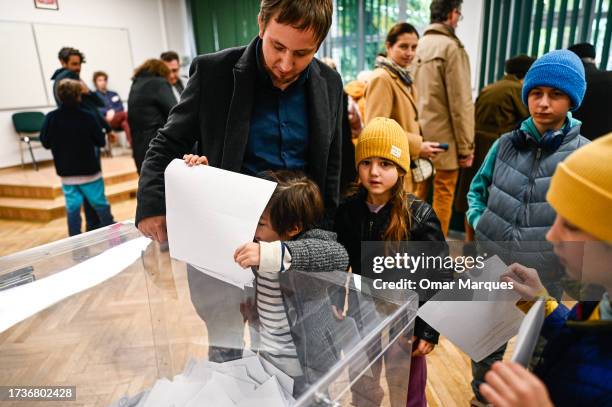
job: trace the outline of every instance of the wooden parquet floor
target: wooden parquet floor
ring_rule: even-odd
[[[133,395],[153,386],[158,377],[175,375],[181,371],[188,356],[203,358],[207,347],[194,345],[201,342],[205,329],[188,298],[176,296],[175,284],[187,291],[185,273],[178,272],[176,284],[171,269],[164,272],[172,278],[172,289],[163,283],[169,278],[147,278],[139,260],[129,268],[115,277],[91,289],[73,296],[18,324],[0,335],[0,384],[12,385],[76,386],[77,402],[70,402],[70,406],[89,407],[107,406],[127,394]],[[44,406],[64,406],[67,402],[44,402]],[[16,402],[0,404],[18,407],[25,404]],[[168,314],[175,313],[181,316],[176,320]],[[161,328],[157,320],[166,321]]]
[[[150,388],[159,376],[180,374],[189,356],[204,358],[207,349],[202,339],[205,328],[195,312],[188,296],[176,293],[189,293],[184,271],[174,270],[174,276],[166,274],[151,275],[147,279],[139,266],[131,268],[99,286],[72,297],[28,319],[0,335],[0,385],[44,384],[77,385],[78,401],[68,404],[73,407],[106,406],[127,393],[132,395],[143,389]],[[451,343],[442,337],[440,343],[427,359],[428,369],[427,398],[431,407],[469,406],[471,372],[469,359]],[[0,220],[0,256],[13,253],[66,237],[67,228],[65,217],[45,223]],[[116,220],[133,219],[135,204],[134,199],[111,205]],[[0,402],[0,406],[20,407],[34,405],[53,407],[67,404],[49,402],[35,403],[14,403]],[[177,322],[168,325],[150,316],[166,314],[165,321],[173,320]],[[160,301],[147,302],[147,293]],[[159,266],[161,270],[169,270],[168,264]]]

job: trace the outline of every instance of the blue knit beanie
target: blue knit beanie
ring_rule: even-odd
[[[569,96],[572,106],[570,110],[573,111],[579,108],[582,102],[586,89],[585,73],[583,65],[579,57],[571,51],[565,50],[555,50],[544,55],[535,61],[525,76],[522,91],[522,99],[524,104],[528,106],[528,94],[535,87],[542,86],[555,88],[560,90]]]

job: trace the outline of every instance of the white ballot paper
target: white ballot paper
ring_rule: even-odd
[[[202,407],[206,406],[225,407],[233,407],[236,405],[227,394],[225,390],[212,381],[209,381],[195,397],[184,406],[187,407]],[[172,407],[175,405],[173,404],[167,406]]]
[[[530,309],[523,321],[520,327],[515,346],[514,352],[511,359],[512,361],[520,364],[526,368],[529,364],[534,350],[540,336],[541,329],[545,319],[545,300],[539,299]]]
[[[260,217],[276,186],[276,183],[261,179],[204,165],[189,167],[181,160],[175,159],[167,167],[165,173],[166,217],[170,255],[174,258],[191,264],[203,272],[241,288],[252,283],[253,277],[251,270],[245,270],[235,263],[233,257],[235,250],[240,246],[252,240]]]
[[[419,309],[417,315],[466,353],[477,363],[495,351],[515,335],[516,335],[524,315],[514,304],[520,299],[519,294],[510,290],[502,292],[498,290],[492,292],[488,300],[472,301],[452,301],[447,298],[462,298],[459,289],[441,291],[436,294]],[[476,273],[468,273],[471,281],[499,281],[501,274],[508,268],[497,255],[486,260],[484,269]],[[442,297],[447,300],[441,302]]]
[[[285,399],[283,398],[280,385],[275,377],[270,377],[266,382],[250,394],[248,398],[243,399],[235,406],[240,407],[264,406],[267,407],[286,407],[287,403]]]
[[[142,237],[121,244],[67,269],[36,281],[0,292],[0,333],[14,325],[66,298],[97,285],[115,276],[124,270],[140,257],[142,252],[151,241],[147,238]]]
[[[183,373],[177,375],[171,380],[164,378],[158,380],[150,391],[143,393],[139,400],[137,407],[288,407],[295,403],[292,393],[293,380],[283,372],[276,369],[274,374],[269,374],[263,366],[268,363],[258,356],[249,354],[246,358],[222,363],[217,363],[204,360],[198,361],[192,359],[187,362]],[[125,405],[131,398],[125,396],[111,405],[115,407]],[[285,389],[281,383],[291,380],[291,389]]]

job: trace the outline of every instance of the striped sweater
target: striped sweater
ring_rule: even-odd
[[[286,373],[294,377],[303,375],[294,341],[292,335],[281,288],[280,277],[282,273],[295,271],[318,272],[345,270],[348,266],[348,256],[343,246],[336,242],[334,233],[318,229],[301,233],[295,240],[284,242],[261,243],[261,261],[262,267],[256,272],[256,282],[257,310],[259,317],[261,338],[260,345],[261,354]]]

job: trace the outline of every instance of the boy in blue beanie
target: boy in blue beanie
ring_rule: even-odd
[[[529,109],[530,117],[524,120],[517,129],[503,135],[493,144],[471,184],[467,198],[469,206],[467,213],[468,222],[475,230],[475,239],[488,248],[488,254],[497,253],[508,263],[516,262],[540,270],[543,281],[559,280],[563,270],[550,244],[544,243],[546,233],[554,223],[555,212],[545,199],[551,178],[559,162],[589,141],[580,135],[581,122],[572,118],[571,112],[579,108],[586,89],[584,68],[579,58],[572,51],[558,50],[544,55],[533,64],[525,76],[522,91],[522,101]],[[472,362],[473,379],[472,386],[477,399],[471,404],[478,405],[484,401],[478,390],[485,374],[494,362],[502,359],[506,345],[479,363]],[[560,298],[563,290],[558,282],[545,286],[553,297]],[[510,252],[498,242],[522,242],[514,251]]]

